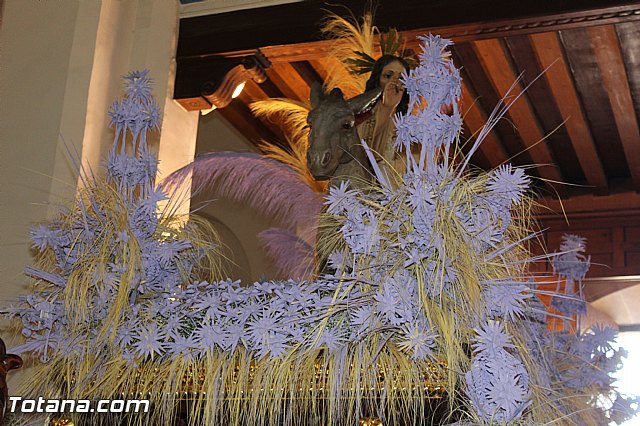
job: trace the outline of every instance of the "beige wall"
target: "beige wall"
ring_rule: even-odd
[[[0,272],[3,298],[14,294],[23,282],[21,270],[29,261],[27,238],[29,224],[44,218],[47,213],[47,202],[74,194],[73,165],[64,159],[63,138],[72,149],[81,148],[83,130],[70,119],[70,115],[83,113],[88,83],[86,69],[90,67],[92,54],[73,42],[77,37],[76,28],[91,20],[95,10],[76,1],[53,2],[6,0],[4,6],[3,23],[0,35],[3,57],[0,72],[1,113],[0,118]],[[95,37],[95,31],[89,31],[83,35],[89,45]],[[78,24],[78,16],[82,9],[87,15],[87,20]],[[81,61],[71,64],[71,59],[79,57]]]
[[[99,163],[114,139],[106,114],[112,101],[122,95],[121,75],[133,70],[148,68],[156,83],[154,93],[166,113],[163,123],[163,136],[160,156],[186,162],[193,156],[198,117],[197,113],[187,113],[173,104],[172,98],[179,3],[175,0],[4,0],[0,41],[2,48],[2,65],[0,69],[0,231],[0,307],[26,290],[27,281],[22,274],[23,268],[31,262],[28,235],[29,225],[45,219],[56,210],[48,205],[69,201],[74,195],[78,184],[77,175],[79,161],[96,172],[100,171]],[[4,329],[0,333],[11,347],[12,341],[9,331]],[[150,138],[157,150],[160,136]],[[13,383],[19,374],[11,373]]]
[[[0,300],[7,301],[26,291],[27,280],[22,275],[23,268],[31,262],[28,235],[29,225],[45,219],[56,210],[49,205],[69,201],[76,193],[79,158],[84,166],[98,172],[100,162],[114,139],[106,114],[112,101],[122,95],[121,75],[133,70],[147,68],[156,82],[154,92],[163,110],[162,136],[156,135],[151,140],[159,155],[161,177],[192,160],[195,151],[199,114],[182,110],[172,99],[179,6],[176,0],[4,0],[0,42],[2,49],[2,65],[0,69],[0,268]],[[255,233],[270,224],[250,211],[234,215],[235,206],[219,203],[210,213],[233,235],[243,267],[242,278],[250,280],[259,277],[269,266],[255,240]],[[207,123],[201,134],[214,138],[217,149],[245,149],[252,146],[214,114],[202,120]],[[7,337],[7,330],[0,332],[0,336]]]
[[[251,283],[261,278],[276,278],[276,273],[257,238],[258,233],[268,228],[280,226],[256,211],[240,204],[223,199],[217,199],[214,193],[207,193],[194,200],[194,206],[207,200],[212,200],[201,211],[204,216],[211,218],[218,224],[220,235],[235,263],[228,268],[231,278],[240,279],[245,283]],[[197,142],[197,153],[228,151],[247,151],[256,152],[255,145],[248,141],[221,117],[220,111],[215,110],[209,114],[200,118]]]

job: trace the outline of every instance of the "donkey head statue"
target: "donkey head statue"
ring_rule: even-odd
[[[349,100],[345,100],[340,89],[334,89],[328,94],[324,94],[320,84],[316,83],[311,86],[311,109],[306,120],[310,126],[309,145],[307,156],[308,167],[315,180],[323,180],[330,179],[332,186],[347,178],[352,177],[368,180],[371,175],[369,171],[369,163],[355,128],[355,116],[365,112],[372,107],[381,94],[381,89],[376,89],[357,96]]]

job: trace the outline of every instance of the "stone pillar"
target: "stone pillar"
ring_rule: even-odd
[[[150,139],[162,162],[167,158],[186,163],[194,156],[198,113],[188,113],[173,104],[172,97],[177,37],[179,4],[177,0],[4,0],[1,19],[0,36],[4,59],[0,72],[1,113],[0,121],[0,271],[2,294],[0,306],[4,306],[18,294],[25,292],[28,281],[22,274],[23,268],[31,262],[28,233],[31,224],[45,219],[55,211],[50,205],[68,202],[74,195],[78,184],[78,171],[81,166],[101,174],[100,165],[113,140],[113,131],[108,128],[107,112],[112,100],[122,95],[121,75],[133,70],[149,69],[155,82],[154,94],[163,110],[162,139],[157,134]],[[10,348],[13,342],[5,327],[0,333]],[[162,170],[168,173],[167,167],[177,167],[167,160]]]

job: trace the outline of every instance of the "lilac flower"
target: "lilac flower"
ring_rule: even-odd
[[[373,297],[377,303],[376,307],[381,316],[382,320],[392,325],[396,326],[406,321],[406,319],[400,317],[397,308],[398,299],[395,290],[389,285],[386,282],[379,291]]]
[[[33,243],[33,247],[40,251],[44,251],[48,247],[58,246],[61,242],[57,242],[58,236],[56,232],[48,226],[40,224],[32,227],[30,231],[30,236]]]
[[[168,337],[172,337],[174,338],[179,335],[180,335],[184,326],[184,316],[176,313],[167,318],[166,322],[164,326],[166,332]]]
[[[250,298],[246,303],[236,307],[232,313],[233,317],[238,321],[243,324],[250,320],[257,319],[263,307],[261,303],[254,298]]]
[[[335,252],[329,255],[328,260],[327,266],[332,269],[339,273],[342,272],[346,265],[346,257],[344,253],[339,252]]]
[[[462,127],[463,122],[460,114],[456,106],[452,115],[442,114],[439,115],[439,119],[441,120],[441,131],[443,143],[450,143],[460,134]],[[454,102],[454,106],[458,104]]]
[[[581,281],[586,275],[590,266],[590,258],[583,255],[586,246],[584,238],[573,235],[564,234],[562,238],[561,247],[560,245],[561,252],[555,254],[552,263],[554,270],[559,276],[575,281]]]
[[[576,252],[583,253],[586,249],[586,238],[571,234],[564,234],[561,239],[560,250],[564,252]]]
[[[143,130],[158,130],[160,126],[161,114],[160,108],[155,100],[151,100],[150,102],[146,102],[141,108],[141,120],[143,124]]]
[[[526,285],[513,282],[497,282],[489,284],[484,293],[484,298],[487,308],[488,313],[493,316],[511,321],[515,321],[517,317],[521,317],[524,313],[526,302],[531,296],[529,289]]]
[[[333,214],[338,215],[351,210],[358,202],[356,198],[357,191],[348,189],[350,182],[346,180],[341,182],[339,187],[332,186],[329,191],[329,193],[326,197],[325,205],[328,205],[327,212]]]
[[[421,52],[419,56],[421,65],[424,65],[436,67],[449,65],[450,52],[446,49],[454,43],[451,40],[442,38],[438,35],[430,35],[416,37],[421,43]]]
[[[213,291],[208,291],[210,292],[201,293],[199,297],[197,302],[194,306],[195,308],[203,311],[203,315],[208,318],[214,318],[225,313],[226,305],[222,299],[221,295],[217,292]]]
[[[495,321],[490,321],[482,328],[476,330],[477,336],[475,342],[472,346],[476,352],[480,352],[488,354],[488,356],[494,356],[496,353],[505,349],[514,347],[511,341],[511,337],[506,332],[502,323]]]
[[[473,362],[471,370],[465,374],[466,392],[476,413],[485,421],[489,423],[497,422],[504,423],[513,421],[521,417],[525,409],[530,405],[528,388],[529,384],[529,378],[525,368],[520,360],[502,349],[496,348],[489,352],[485,352],[483,348],[476,352],[476,356]]]
[[[490,193],[503,197],[515,204],[518,204],[522,198],[523,192],[529,187],[530,181],[529,177],[525,175],[524,171],[519,168],[513,169],[510,164],[503,164],[493,171],[492,176],[487,186]]]
[[[429,256],[429,253],[426,252],[415,247],[411,247],[409,250],[405,250],[406,259],[403,265],[406,268],[411,266],[415,264],[419,264],[421,261]]]
[[[502,410],[497,413],[496,420],[503,421],[509,421],[514,419],[520,417],[524,409],[529,405],[527,402],[528,397],[527,390],[520,381],[521,377],[513,374],[508,368],[495,371],[495,375],[491,382],[491,386],[488,390],[487,395],[488,402]]]
[[[230,322],[226,323],[225,329],[227,333],[226,345],[229,352],[233,353],[238,345],[243,342],[246,336],[245,335],[244,324],[233,321],[228,321]]]
[[[353,311],[350,316],[351,324],[351,328],[356,335],[369,332],[382,326],[382,323],[376,312],[375,308],[371,305],[366,305]]]
[[[379,252],[379,248],[382,237],[379,232],[378,219],[371,209],[363,207],[354,212],[351,212],[341,228],[345,241],[349,246],[353,254],[362,254],[375,256]]]
[[[394,145],[394,149],[400,151],[405,151],[410,150],[411,145],[418,142],[418,137],[417,135],[422,133],[415,129],[418,124],[418,118],[414,115],[408,115],[396,114],[394,117],[394,126],[396,130],[397,137]]]
[[[194,338],[198,345],[198,349],[200,349],[202,353],[213,352],[217,346],[223,349],[228,348],[227,333],[223,326],[210,320],[207,320],[199,326],[194,332]]]
[[[123,77],[125,84],[125,89],[128,97],[140,100],[140,101],[149,102],[153,100],[151,90],[154,81],[149,76],[149,70],[143,70],[141,71],[132,71]]]
[[[338,327],[332,328],[325,328],[322,332],[318,340],[316,347],[320,347],[325,346],[331,353],[336,352],[343,348],[346,342],[347,338],[344,330]]]
[[[426,326],[426,321],[413,321],[402,325],[401,332],[398,337],[398,344],[400,348],[411,353],[411,359],[419,361],[424,361],[428,359],[434,359],[435,340],[438,336],[430,328]]]
[[[580,315],[587,315],[587,306],[586,301],[578,297],[571,296],[565,295],[553,295],[551,301],[551,306],[552,306],[562,313],[569,316]]]
[[[587,335],[591,345],[595,350],[604,353],[608,351],[613,350],[612,344],[614,343],[618,333],[616,329],[600,324],[596,324],[590,328],[591,333]]]
[[[144,325],[145,326],[140,325],[134,332],[134,336],[137,340],[132,343],[134,354],[140,357],[144,358],[148,357],[153,358],[155,354],[160,355],[164,352],[165,348],[164,340],[166,336],[165,331],[160,329],[156,323],[151,322]]]
[[[640,408],[640,397],[625,397],[617,392],[615,394],[615,398],[611,407],[609,410],[609,419],[617,424],[621,424],[637,415]]]
[[[432,242],[433,232],[433,225],[436,219],[436,211],[435,206],[425,205],[417,208],[413,213],[412,223],[413,227],[412,233],[415,237],[417,241],[421,241],[426,244]]]
[[[279,328],[277,322],[279,316],[274,313],[263,312],[261,316],[255,320],[248,323],[249,338],[256,344],[264,342],[270,337],[276,334]]]
[[[287,344],[288,340],[283,336],[279,334],[272,334],[265,336],[265,339],[257,344],[257,350],[256,354],[259,360],[268,354],[273,358],[279,358],[284,356],[289,348]]]

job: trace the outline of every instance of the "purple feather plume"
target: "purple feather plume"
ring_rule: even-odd
[[[259,239],[266,250],[267,254],[273,261],[278,273],[287,278],[300,279],[308,279],[313,272],[314,266],[314,248],[308,243],[296,235],[284,229],[278,228],[270,228],[258,234]]]
[[[192,175],[192,196],[210,190],[214,196],[226,198],[243,203],[285,225],[289,230],[294,231],[312,226],[322,208],[322,198],[299,178],[295,171],[283,164],[257,154],[241,152],[218,152],[201,155],[188,165],[174,172],[162,182],[161,187],[166,190],[177,187]]]

